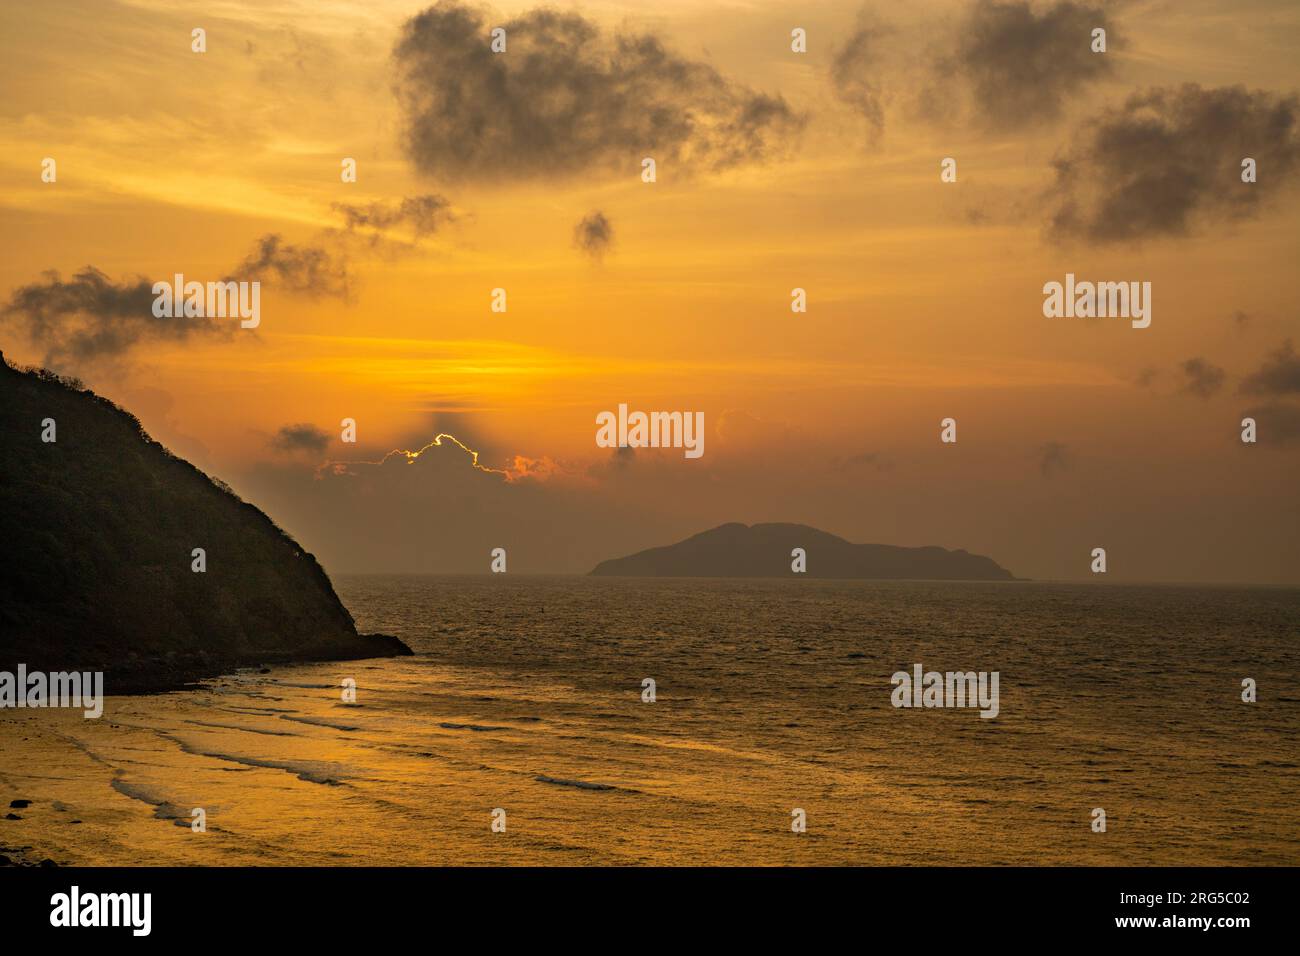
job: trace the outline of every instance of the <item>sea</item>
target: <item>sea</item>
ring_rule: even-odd
[[[496,576],[336,576],[335,587],[362,630],[398,635],[416,651],[413,657],[249,668],[176,693],[107,698],[103,718],[86,720],[79,710],[0,710],[0,805],[29,800],[0,821],[0,855],[78,865],[1048,865],[1300,865],[1300,590],[1079,584],[597,578]],[[998,715],[982,718],[977,707],[898,707],[894,675],[920,664],[925,671],[998,673]]]

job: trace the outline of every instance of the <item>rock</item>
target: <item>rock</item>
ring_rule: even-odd
[[[52,859],[47,858],[40,861],[39,866],[45,868],[57,868],[58,864]]]
[[[31,801],[26,799],[15,799],[10,802],[10,809],[16,808],[19,809],[30,807]]]
[[[11,866],[15,865],[13,861],[6,855],[0,854],[0,866]]]
[[[20,820],[24,818],[11,812],[6,815],[4,819],[9,820]]]
[[[395,636],[377,633],[359,635],[361,639],[369,644],[375,652],[375,656],[414,656],[414,652],[402,641]]]

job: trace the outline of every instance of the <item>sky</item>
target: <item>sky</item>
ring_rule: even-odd
[[[586,572],[600,560],[677,540],[727,521],[807,523],[858,542],[953,547],[988,555],[1019,576],[1043,579],[1300,585],[1300,330],[1300,195],[1299,7],[1290,2],[707,2],[613,3],[185,2],[51,2],[0,9],[0,347],[8,360],[72,374],[137,415],[153,436],[258,505],[334,572],[488,572],[491,548],[505,547],[511,572]],[[260,280],[260,323],[151,316],[149,286],[179,272],[189,280]],[[1151,323],[1043,315],[1044,286],[1069,274],[1091,281],[1150,282]],[[623,404],[633,410],[704,412],[705,450],[599,447],[595,416]],[[1096,547],[1108,552],[1105,577],[1090,571]],[[1257,442],[1241,441],[1245,416],[1257,420]],[[956,420],[956,442],[940,441],[942,419]],[[1256,159],[1256,181],[1242,182],[1242,158]],[[807,311],[791,311],[793,289],[806,290]],[[343,419],[356,421],[356,443],[342,441]],[[505,51],[490,49],[494,27],[505,29]]]

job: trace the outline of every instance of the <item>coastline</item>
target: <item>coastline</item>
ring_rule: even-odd
[[[96,664],[80,658],[75,665],[39,659],[21,662],[29,673],[88,672],[103,671],[105,696],[148,695],[196,688],[204,681],[230,676],[242,670],[268,668],[272,666],[362,660],[414,655],[414,651],[398,638],[387,634],[372,633],[356,635],[366,646],[360,646],[353,652],[325,656],[285,654],[265,654],[244,658],[216,658],[203,652],[195,654],[171,654],[146,658],[130,656],[124,664]],[[15,664],[3,664],[0,671],[14,672]]]

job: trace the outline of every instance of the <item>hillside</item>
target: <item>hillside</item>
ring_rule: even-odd
[[[359,634],[319,563],[258,509],[148,437],[137,419],[107,400],[43,370],[21,371],[0,360],[0,661],[0,670],[12,671],[21,662],[31,670],[104,670],[106,693],[167,687],[246,665],[305,660],[350,659],[411,653],[397,638]],[[206,551],[206,572],[192,571],[194,548]],[[56,441],[42,441],[44,419],[54,419]]]

